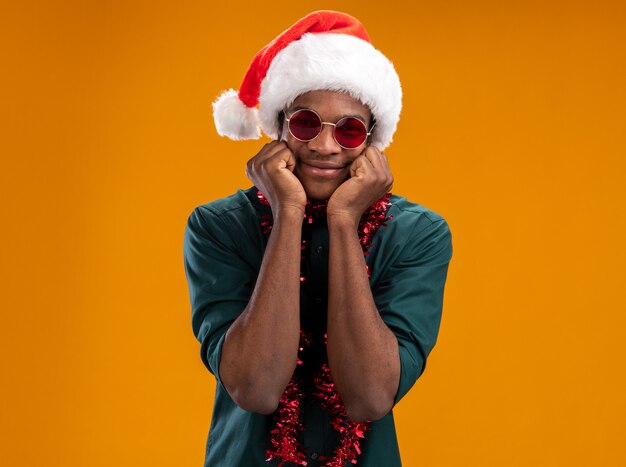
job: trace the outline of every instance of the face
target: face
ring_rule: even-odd
[[[317,200],[327,200],[342,183],[350,177],[350,164],[366,149],[367,141],[353,149],[344,149],[335,140],[333,136],[334,127],[330,125],[323,125],[321,133],[311,141],[303,142],[296,139],[290,134],[285,123],[282,130],[282,138],[295,155],[296,163],[294,173],[302,184],[308,197]],[[286,111],[287,118],[301,107],[313,110],[318,113],[324,122],[336,123],[342,118],[348,116],[358,117],[365,122],[367,128],[371,128],[371,113],[367,107],[347,94],[333,91],[312,91],[298,97]]]

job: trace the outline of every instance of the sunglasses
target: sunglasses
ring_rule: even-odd
[[[301,109],[294,112],[290,117],[284,119],[288,124],[288,129],[291,135],[296,139],[303,142],[308,142],[316,138],[321,132],[324,125],[330,125],[334,127],[333,136],[338,145],[345,149],[354,149],[363,144],[370,135],[374,126],[368,132],[365,122],[358,118],[354,117],[343,117],[336,123],[324,122],[316,112],[310,109]]]

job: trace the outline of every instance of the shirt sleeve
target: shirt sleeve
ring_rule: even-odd
[[[401,370],[399,385],[394,401],[394,407],[410,389],[424,371],[426,360],[436,341],[442,314],[444,287],[452,254],[451,232],[445,219],[439,219],[424,228],[423,223],[418,223],[400,255],[381,280],[374,294],[375,301],[382,318],[398,339]]]
[[[184,265],[188,284],[191,306],[192,327],[194,334],[201,345],[201,360],[220,383],[219,366],[225,334],[232,323],[246,307],[253,290],[256,274],[248,263],[241,257],[234,243],[233,236],[229,234],[223,219],[209,210],[198,207],[189,216],[184,236]]]

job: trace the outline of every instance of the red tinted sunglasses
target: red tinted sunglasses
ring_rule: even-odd
[[[316,112],[310,109],[302,109],[294,112],[290,117],[284,119],[288,124],[288,129],[291,135],[296,139],[303,142],[308,142],[316,138],[321,132],[324,125],[330,125],[334,127],[333,137],[340,146],[345,149],[355,149],[365,142],[368,137],[372,132],[367,130],[366,124],[360,119],[355,117],[343,117],[336,123],[324,122]]]

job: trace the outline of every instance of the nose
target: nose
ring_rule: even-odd
[[[310,149],[321,155],[327,155],[339,153],[342,149],[334,139],[334,126],[329,124],[323,124],[321,133],[315,138],[308,143]]]

